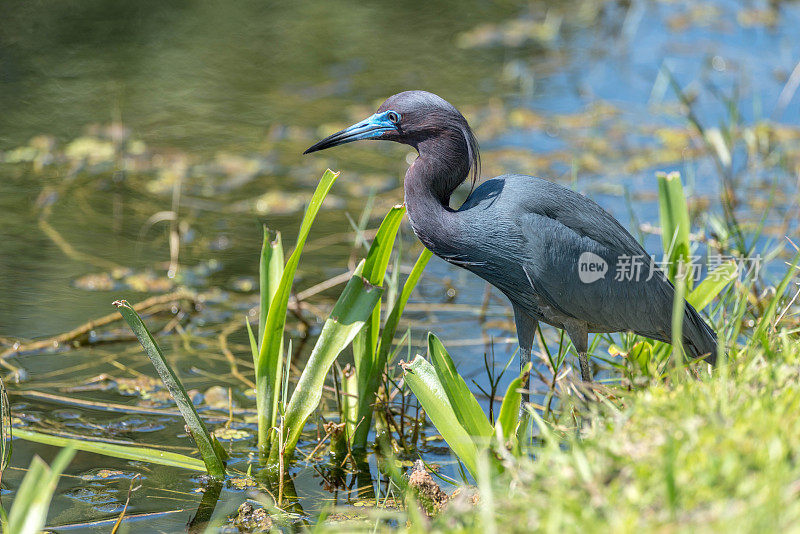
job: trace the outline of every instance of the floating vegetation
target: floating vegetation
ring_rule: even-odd
[[[178,288],[197,287],[202,288],[207,287],[209,277],[220,269],[219,261],[210,260],[188,268],[182,269],[177,276],[169,277],[165,269],[148,269],[138,272],[130,268],[122,268],[114,269],[108,272],[88,274],[77,278],[73,283],[75,287],[89,291],[133,291],[145,293],[163,293],[174,291]]]

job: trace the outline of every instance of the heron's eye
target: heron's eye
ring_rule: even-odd
[[[395,124],[399,123],[400,119],[400,115],[397,113],[393,111],[389,111],[387,115],[388,120],[394,124]]]

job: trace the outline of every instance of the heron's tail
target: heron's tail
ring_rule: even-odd
[[[683,334],[684,346],[688,355],[693,358],[697,358],[704,356],[706,361],[713,365],[716,363],[717,351],[717,336],[713,329],[707,324],[691,304],[685,301],[685,315],[683,325]]]

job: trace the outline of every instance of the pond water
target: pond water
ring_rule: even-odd
[[[0,5],[0,253],[0,352],[16,343],[53,337],[112,312],[111,302],[119,297],[135,302],[184,286],[202,294],[202,306],[159,340],[189,388],[195,390],[214,429],[228,417],[215,385],[233,389],[236,427],[249,435],[232,443],[233,467],[245,473],[254,459],[252,400],[243,382],[233,375],[219,338],[222,332],[244,376],[253,374],[242,320],[258,304],[254,286],[262,223],[280,231],[291,246],[306,201],[326,166],[342,171],[306,247],[295,287],[299,292],[346,271],[363,252],[355,248],[348,216],[358,221],[370,197],[369,227],[375,228],[389,206],[402,201],[402,176],[413,157],[406,146],[365,143],[305,157],[300,153],[317,139],[370,114],[386,96],[412,87],[434,91],[461,109],[474,126],[482,148],[484,178],[511,171],[534,174],[569,185],[598,201],[625,225],[638,230],[652,254],[660,252],[660,236],[644,231],[658,225],[656,171],[681,171],[691,193],[690,207],[700,229],[721,217],[722,174],[697,135],[666,74],[671,71],[704,128],[735,132],[750,140],[727,151],[738,216],[749,236],[765,213],[759,248],[797,235],[800,152],[799,40],[800,6],[797,2],[670,1],[396,2],[130,2],[91,1]],[[192,451],[180,418],[165,412],[172,404],[152,383],[153,368],[136,343],[115,342],[74,349],[9,356],[8,386],[14,416],[34,428]],[[62,531],[106,531],[123,508],[131,478],[139,472],[143,487],[133,494],[127,514],[137,517],[131,529],[183,530],[200,503],[200,478],[181,471],[79,453],[61,480],[48,523]],[[427,330],[438,332],[465,377],[485,386],[484,354],[493,352],[498,372],[517,348],[507,302],[495,293],[482,314],[487,286],[475,276],[433,258],[400,328],[411,328],[411,351],[423,352]],[[322,463],[293,467],[298,516],[311,519],[327,504],[353,504],[363,483]],[[57,449],[16,439],[11,469],[3,478],[3,502],[7,507],[34,453],[51,462]],[[319,332],[314,310],[329,307],[340,291],[335,287],[309,297],[304,323],[293,320],[289,330],[298,340],[308,326],[311,340]],[[444,443],[433,438],[418,449],[427,460],[443,464],[446,475],[457,473]],[[230,513],[249,495],[246,489],[224,488],[216,514]],[[421,248],[408,227],[401,228],[403,265],[409,266]],[[177,276],[167,278],[172,226],[180,230]],[[119,322],[91,333],[92,343],[127,335]],[[153,414],[110,411],[103,402],[156,408]],[[300,363],[313,343],[296,343]],[[326,397],[321,413],[329,417],[336,406]],[[558,332],[545,327],[547,340],[556,344]],[[101,403],[97,406],[71,403],[68,398]],[[152,320],[162,327],[170,318],[161,314]],[[502,392],[512,377],[509,371],[499,383]]]

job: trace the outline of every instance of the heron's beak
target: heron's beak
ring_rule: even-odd
[[[373,115],[362,121],[336,133],[322,140],[305,150],[303,154],[307,154],[339,145],[360,140],[378,138],[385,133],[390,131],[397,132],[397,126],[388,119],[388,112],[384,112]]]

